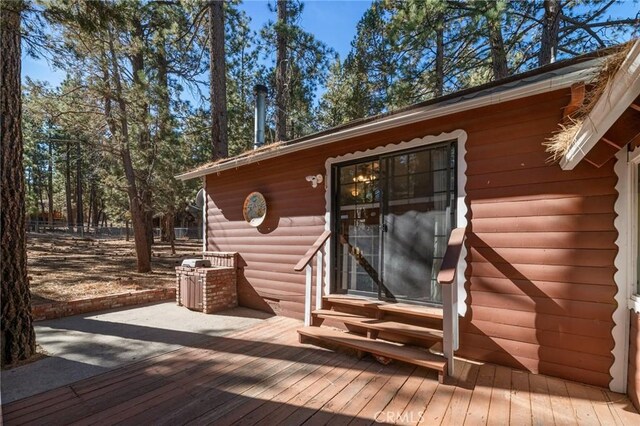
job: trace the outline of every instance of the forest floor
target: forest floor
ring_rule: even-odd
[[[94,296],[96,297],[136,290],[152,289],[171,287],[175,285],[175,266],[179,266],[183,258],[201,257],[201,243],[194,240],[176,240],[176,254],[172,256],[170,245],[166,243],[153,244],[152,273],[137,273],[134,242],[121,239],[96,239],[50,234],[34,234],[30,233],[27,240],[28,270],[32,295],[32,303],[48,303],[54,301],[65,301]]]

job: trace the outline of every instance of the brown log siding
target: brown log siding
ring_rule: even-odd
[[[304,273],[293,273],[293,267],[324,229],[325,200],[323,184],[313,189],[304,176],[325,173],[326,158],[463,128],[468,134],[466,146],[468,223],[467,256],[467,315],[462,319],[460,355],[602,386],[609,386],[612,361],[612,315],[615,309],[614,259],[617,252],[614,208],[616,179],[612,160],[598,169],[583,163],[571,171],[562,171],[558,165],[548,163],[542,142],[555,131],[570,96],[567,90],[527,98],[351,139],[211,175],[207,177],[209,250],[238,251],[246,265],[239,286],[239,303],[301,318],[303,310]],[[261,191],[267,200],[269,212],[266,223],[258,229],[250,228],[242,218],[242,200],[252,191]]]

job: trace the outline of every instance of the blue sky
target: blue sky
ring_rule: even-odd
[[[313,34],[320,40],[339,53],[340,57],[344,58],[350,50],[350,44],[356,34],[356,26],[361,17],[371,4],[371,0],[350,0],[346,1],[330,0],[305,0],[304,9],[300,24],[302,28]],[[45,60],[37,60],[23,55],[22,75],[24,80],[26,76],[36,80],[48,81],[52,86],[58,85],[65,77],[64,72],[52,69]],[[275,20],[275,14],[269,10],[268,2],[264,0],[245,0],[240,6],[251,19],[251,28],[257,32],[269,20]],[[637,14],[639,5],[638,0],[626,0],[611,7],[609,15],[613,17],[630,17]],[[187,91],[182,95],[193,102]]]
[[[307,31],[314,34],[317,38],[338,52],[344,58],[350,50],[350,44],[356,34],[356,25],[371,3],[371,0],[352,0],[348,1],[326,0],[306,0],[304,4],[304,10],[300,25]],[[58,85],[65,77],[64,72],[53,69],[44,59],[38,60],[23,55],[22,76],[24,81],[27,76],[35,80],[47,81],[53,86]],[[270,12],[267,1],[261,0],[245,0],[240,6],[251,19],[251,28],[257,32],[269,20],[275,20],[275,14]]]

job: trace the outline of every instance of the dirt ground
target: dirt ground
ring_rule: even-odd
[[[170,245],[163,243],[153,244],[152,272],[145,274],[137,273],[134,243],[119,239],[96,239],[50,234],[29,234],[28,236],[28,269],[33,303],[46,303],[52,301],[64,301],[93,296],[102,296],[134,290],[161,288],[175,285],[175,266],[179,265],[184,258],[201,257],[201,243],[191,240],[176,240],[176,255],[171,255]]]

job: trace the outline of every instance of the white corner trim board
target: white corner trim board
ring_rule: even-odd
[[[466,195],[466,148],[467,134],[464,130],[458,129],[451,132],[425,136],[421,138],[389,144],[365,150],[345,154],[340,156],[327,158],[325,162],[325,230],[331,230],[332,200],[333,183],[332,166],[339,163],[410,149],[453,140],[457,140],[457,196],[456,215],[457,227],[467,227],[467,206],[465,201]],[[466,250],[463,246],[459,264],[457,269],[458,301],[465,302],[467,295],[464,286],[464,281],[466,266]],[[325,270],[329,270],[333,253],[331,244],[325,244]],[[329,274],[325,274],[325,280],[324,284],[325,294],[329,294],[331,286]],[[458,303],[460,315],[464,316],[466,309],[465,303]]]
[[[629,344],[629,311],[628,306],[630,286],[633,279],[635,264],[633,257],[634,250],[632,243],[635,239],[633,235],[633,221],[635,208],[633,201],[634,197],[633,190],[633,167],[627,160],[627,150],[621,150],[616,156],[616,163],[614,168],[618,181],[615,188],[618,194],[614,209],[617,216],[613,223],[618,233],[615,244],[619,247],[614,263],[617,270],[613,277],[618,291],[615,296],[617,306],[612,317],[614,324],[612,335],[614,342],[612,353],[614,361],[610,369],[611,381],[609,386],[612,391],[626,394]]]
[[[591,111],[584,120],[574,138],[573,144],[561,160],[560,164],[563,170],[572,170],[598,142],[622,114],[640,94],[640,40],[637,40],[630,49],[625,59],[617,72],[607,85]]]

